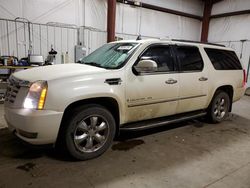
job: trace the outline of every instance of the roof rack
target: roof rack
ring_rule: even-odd
[[[172,39],[172,41],[183,42],[195,43],[200,44],[213,45],[218,46],[225,47],[225,45],[213,43],[207,43],[196,41],[188,40],[176,39]]]

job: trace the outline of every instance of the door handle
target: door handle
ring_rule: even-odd
[[[205,77],[201,77],[200,76],[199,81],[207,81],[209,79]]]
[[[171,78],[166,81],[164,82],[167,84],[173,84],[177,83],[177,80],[175,80]]]

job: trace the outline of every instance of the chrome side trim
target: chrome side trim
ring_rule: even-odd
[[[151,102],[147,102],[135,104],[129,104],[128,107],[132,107],[141,106],[155,104],[163,103],[167,102],[171,102],[175,101],[188,99],[201,97],[205,97],[207,95],[203,94],[205,95],[199,95],[187,97],[177,98],[166,100],[162,100]]]

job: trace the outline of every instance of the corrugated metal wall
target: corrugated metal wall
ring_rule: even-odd
[[[61,54],[68,52],[69,54],[69,59],[74,62],[74,47],[77,43],[77,29],[72,27],[72,28],[68,27],[58,26],[53,26],[41,24],[31,23],[30,26],[30,33],[32,49],[32,54],[36,54],[43,55],[44,58],[46,58],[52,46],[58,53],[57,58],[57,63],[61,63]],[[12,55],[18,57],[18,58],[27,57],[28,53],[29,45],[29,36],[28,23],[26,22],[0,19],[0,55]]]
[[[80,27],[80,41],[87,47],[87,53],[91,52],[106,42],[107,30],[106,26],[107,20],[107,0],[45,0],[41,1],[27,0],[18,1],[14,0],[0,1],[0,18],[13,20],[17,17],[23,17],[34,23],[42,23],[40,24],[32,24],[32,32],[31,32],[33,48],[33,53],[37,54],[41,54],[46,57],[51,45],[58,51],[57,59],[57,63],[61,63],[61,54],[69,51],[70,60],[74,61],[74,46],[77,42],[77,30],[74,28],[66,28],[58,26],[47,26],[46,22],[57,22],[76,25]],[[118,3],[117,4],[117,9],[116,28],[117,36],[126,39],[134,39],[140,34],[145,38],[158,38],[162,37],[183,38],[193,40],[198,40],[200,36],[201,23],[197,20],[150,10]],[[18,22],[17,27],[13,21],[0,20],[0,51],[1,55],[14,55],[19,57],[23,57],[27,55],[28,47],[28,39],[27,24]],[[156,1],[152,0],[141,0],[144,2],[200,15],[203,8],[203,3],[199,0],[160,0]]]

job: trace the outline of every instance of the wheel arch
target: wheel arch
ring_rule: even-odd
[[[97,98],[92,98],[75,101],[70,104],[65,108],[61,122],[57,138],[58,141],[58,139],[64,129],[67,125],[64,123],[68,121],[67,120],[71,115],[73,111],[73,109],[75,109],[81,106],[90,104],[94,104],[102,106],[109,110],[113,116],[115,120],[116,126],[116,135],[120,134],[119,133],[120,117],[120,112],[119,105],[116,99],[115,99],[111,97],[95,97]]]
[[[229,112],[233,111],[232,110],[232,106],[233,98],[234,90],[232,85],[225,85],[218,87],[214,92],[212,99],[210,102],[209,108],[214,98],[219,91],[223,91],[227,93],[229,96],[230,101]]]

